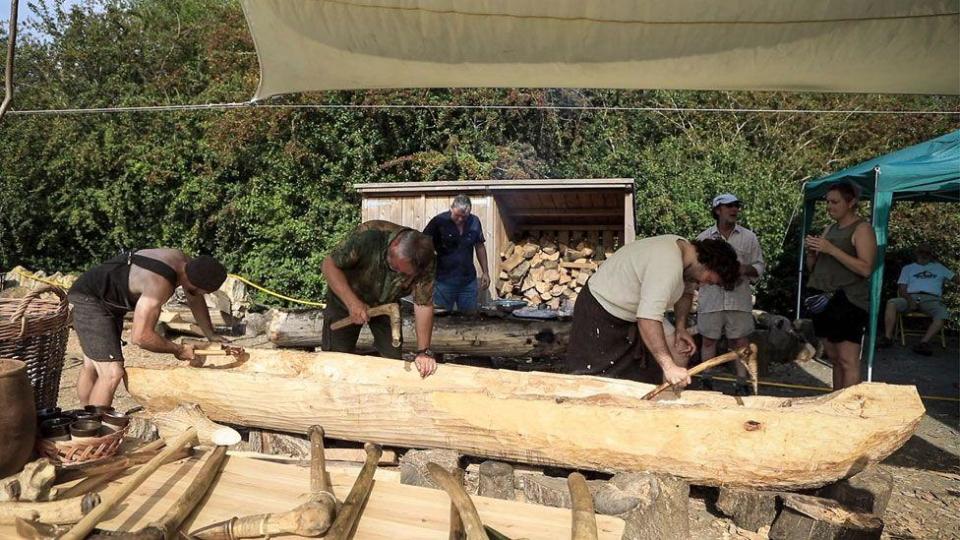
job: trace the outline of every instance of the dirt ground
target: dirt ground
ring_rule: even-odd
[[[956,339],[946,350],[937,346],[933,357],[919,356],[900,346],[879,351],[873,374],[874,381],[916,385],[924,400],[927,413],[916,433],[906,445],[881,464],[894,477],[894,488],[885,516],[883,539],[960,539],[960,416],[959,403],[960,365]],[[717,513],[712,504],[713,490],[695,489],[690,500],[692,538],[707,540],[762,539],[767,535],[740,529]],[[824,362],[815,360],[802,364],[773,365],[768,381],[810,386],[826,387],[831,379],[831,367]],[[77,405],[75,384],[82,356],[75,335],[71,332],[60,392],[60,407],[71,408]],[[760,394],[788,396],[809,395],[812,391],[761,386]],[[127,410],[138,405],[122,387],[114,404],[120,410]],[[715,390],[731,391],[730,383],[716,381]],[[134,353],[135,347],[127,347],[128,354]],[[535,365],[520,366],[528,370]]]

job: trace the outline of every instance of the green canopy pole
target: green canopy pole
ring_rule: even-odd
[[[880,170],[878,166],[874,171],[874,191],[872,209],[872,224],[877,240],[877,259],[871,275],[870,288],[870,304],[868,324],[867,349],[867,381],[872,382],[873,368],[875,357],[879,313],[885,263],[885,253],[888,242],[888,225],[893,193],[889,191],[881,191],[879,182]]]
[[[801,308],[805,263],[805,248],[804,241],[807,234],[812,223],[815,206],[815,199],[804,200],[803,212],[801,224],[799,245],[797,293],[796,303],[795,320],[801,319]],[[806,184],[804,184],[803,196],[806,197]]]

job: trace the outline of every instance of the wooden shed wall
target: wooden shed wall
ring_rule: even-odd
[[[361,221],[380,219],[390,221],[421,231],[435,215],[448,210],[454,195],[446,193],[412,195],[410,196],[386,195],[381,196],[369,195],[362,198]],[[488,294],[493,295],[499,258],[498,236],[496,232],[500,221],[493,196],[488,194],[476,194],[467,192],[472,204],[472,213],[480,219],[484,234],[488,264],[491,275],[491,287]],[[480,274],[479,263],[474,259],[478,275]],[[490,297],[482,296],[481,300],[486,300]]]
[[[604,249],[616,248],[635,239],[633,179],[539,179],[495,181],[359,184],[354,187],[362,194],[361,221],[382,219],[420,230],[436,215],[447,210],[454,196],[462,192],[471,197],[474,215],[481,219],[491,280],[491,286],[486,295],[481,295],[481,302],[497,295],[495,287],[500,265],[500,250],[508,241],[521,239],[529,233],[536,237],[542,234],[561,240],[583,238],[601,244]]]

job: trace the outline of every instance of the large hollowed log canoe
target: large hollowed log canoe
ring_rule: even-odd
[[[850,475],[898,450],[914,432],[925,411],[914,386],[863,384],[823,396],[804,398],[745,397],[741,406],[734,398],[717,393],[687,391],[677,400],[641,401],[651,385],[593,377],[518,372],[442,365],[436,374],[423,380],[402,361],[335,353],[311,353],[277,350],[250,350],[245,359],[224,366],[194,367],[142,363],[128,366],[129,389],[134,398],[152,410],[167,410],[182,402],[197,402],[212,419],[245,426],[304,433],[310,425],[321,424],[329,437],[407,447],[455,449],[467,455],[601,471],[648,471],[679,476],[695,484],[791,489],[819,486]]]

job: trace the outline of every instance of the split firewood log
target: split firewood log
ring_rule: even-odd
[[[522,278],[530,269],[530,264],[528,260],[523,260],[519,265],[514,268],[510,272],[511,277],[514,277],[518,279]]]
[[[520,253],[516,253],[509,257],[501,263],[501,269],[513,275],[512,271],[523,262],[525,261],[525,259],[522,252]]]

